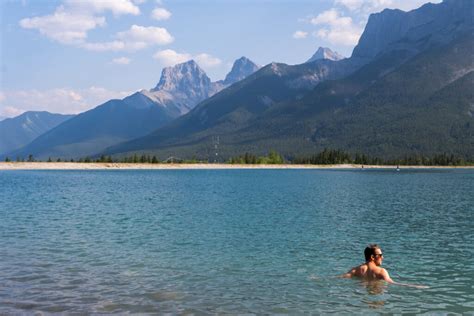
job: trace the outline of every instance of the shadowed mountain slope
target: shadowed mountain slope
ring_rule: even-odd
[[[74,115],[53,114],[45,111],[39,112],[30,111],[13,118],[10,118],[0,121],[0,155],[5,154],[26,145],[39,136],[74,116]]]
[[[82,113],[45,133],[23,148],[8,154],[14,156],[26,157],[31,154],[37,159],[46,159],[50,157],[58,157],[66,159],[84,157],[96,154],[108,146],[147,134],[157,127],[174,118],[164,108],[156,105],[153,101],[138,92],[122,100],[111,100],[92,110]]]
[[[111,148],[105,152],[111,153],[147,150],[173,143],[177,141],[178,143],[192,141],[199,137],[204,130],[215,129],[228,133],[241,128],[276,104],[286,101],[294,101],[300,99],[316,85],[326,80],[340,78],[354,71],[359,65],[346,61],[319,60],[314,62],[295,66],[273,63],[266,66],[247,78],[233,85],[201,103],[188,114],[175,120],[164,127],[149,135]]]

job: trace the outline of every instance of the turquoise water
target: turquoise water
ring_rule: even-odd
[[[234,314],[385,313],[474,313],[474,172],[466,170],[414,171],[238,170],[163,170],[159,171],[0,171],[0,314],[46,312],[113,313]],[[385,257],[384,264],[394,280],[430,286],[425,290],[375,283],[367,284],[359,280],[330,278],[363,261],[363,247],[374,242],[381,244]]]

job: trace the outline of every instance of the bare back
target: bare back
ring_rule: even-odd
[[[391,280],[387,272],[384,268],[379,267],[374,264],[369,262],[370,263],[365,263],[353,268],[347,273],[343,276],[348,277],[358,277],[369,280],[385,280],[390,282]]]

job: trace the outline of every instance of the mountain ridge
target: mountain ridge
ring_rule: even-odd
[[[40,159],[44,159],[50,157],[70,159],[96,155],[109,146],[135,138],[143,136],[149,133],[192,109],[195,105],[226,86],[222,83],[212,83],[209,78],[194,60],[191,60],[171,67],[163,68],[159,83],[152,90],[141,90],[121,100],[110,100],[88,111],[82,113],[73,118],[70,122],[57,126],[23,147],[7,154],[13,156],[27,156],[31,154]]]
[[[371,39],[370,33],[377,21],[372,17],[372,25],[363,34],[351,58],[335,62],[331,65],[352,65],[354,70],[343,75],[312,82],[307,79],[318,71],[314,68],[304,74],[299,67],[274,63],[267,65],[246,79],[199,104],[189,113],[147,136],[109,148],[105,153],[123,155],[132,152],[152,153],[163,157],[167,155],[205,158],[211,151],[212,138],[219,134],[221,141],[221,152],[222,156],[236,155],[248,152],[263,154],[265,150],[276,149],[287,155],[317,150],[325,146],[338,146],[342,149],[363,150],[383,156],[398,154],[394,148],[401,149],[399,154],[414,152],[402,139],[397,141],[404,145],[389,147],[379,143],[378,138],[390,141],[389,132],[381,126],[385,138],[380,138],[377,131],[369,135],[363,135],[365,125],[354,125],[361,131],[360,138],[366,141],[365,145],[358,141],[358,149],[341,139],[352,139],[349,135],[336,132],[351,121],[350,114],[339,115],[347,121],[340,121],[332,113],[349,113],[356,101],[360,103],[361,93],[368,91],[391,74],[400,74],[397,70],[412,59],[427,58],[422,52],[432,52],[440,47],[449,48],[450,43],[472,29],[472,23],[464,11],[453,32],[454,13],[448,14],[443,23],[436,21],[437,28],[414,27],[408,23],[407,31],[394,34],[394,42],[383,41],[373,50],[368,51],[372,55],[363,55],[364,47]],[[446,10],[446,4],[424,6],[407,13],[396,11],[395,15],[410,18],[428,13],[424,21],[433,21]],[[394,108],[404,105],[405,100],[411,98],[406,91],[392,88],[400,96],[392,95],[395,99]],[[453,75],[450,69],[439,68],[436,61],[424,64],[425,69],[431,69]],[[461,0],[452,7],[447,9],[451,12],[459,12],[469,2]],[[408,124],[393,111],[388,114],[399,124]],[[372,99],[383,97],[381,93],[390,93],[390,88],[373,93]],[[412,73],[412,77],[424,81],[430,78],[426,72],[422,72],[424,78]],[[464,61],[472,60],[472,53],[464,48]],[[447,149],[461,152],[460,147],[445,143]],[[410,136],[411,141],[428,152],[427,147]],[[306,65],[320,65],[331,61],[317,61]],[[394,10],[384,10],[379,16],[390,15]],[[367,118],[376,109],[362,111]],[[401,88],[408,77],[396,82]],[[368,126],[378,126],[375,121],[367,120]],[[300,78],[307,86],[295,84]],[[423,120],[423,113],[415,112],[418,118]],[[316,119],[314,115],[324,117],[327,121]],[[457,71],[466,71],[456,63]],[[473,47],[469,38],[466,45]],[[272,89],[260,89],[270,85]],[[418,87],[414,92],[424,91]],[[410,81],[414,84],[427,84]],[[445,80],[445,84],[449,84],[450,80]]]
[[[45,111],[28,111],[13,118],[6,118],[0,122],[0,155],[13,151],[25,145],[54,127],[71,118],[75,115],[68,115],[52,113]]]

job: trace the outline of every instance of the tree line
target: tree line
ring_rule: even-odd
[[[312,164],[316,165],[339,164],[375,165],[407,165],[430,166],[457,166],[474,165],[474,161],[465,159],[454,155],[445,153],[432,156],[432,157],[418,155],[410,156],[406,155],[404,158],[396,159],[384,159],[377,157],[371,157],[365,154],[355,153],[357,154],[351,154],[342,150],[326,148],[321,152],[306,156],[300,156],[285,160],[283,156],[272,150],[267,156],[259,157],[249,153],[229,159],[228,163],[251,164],[281,164],[285,163],[296,164]]]
[[[229,158],[225,163],[232,164],[312,164],[316,165],[339,164],[378,165],[406,165],[429,166],[457,166],[474,165],[474,161],[446,153],[435,155],[430,157],[419,155],[406,156],[398,159],[384,159],[377,157],[372,157],[362,153],[351,154],[342,150],[326,148],[321,152],[306,156],[299,156],[291,158],[287,158],[272,149],[267,155],[259,156],[249,153]],[[118,158],[104,155],[95,158],[89,157],[81,158],[76,160],[72,159],[56,159],[48,158],[47,162],[109,163],[147,163],[151,164],[166,163],[212,163],[209,161],[203,161],[195,158],[188,160],[181,159],[177,157],[170,157],[163,161],[159,160],[157,156],[142,154],[143,155],[133,154],[135,155]],[[40,162],[43,160],[37,160],[30,154],[27,159],[20,157],[15,158],[17,162]],[[12,162],[10,158],[6,157],[4,162]]]

